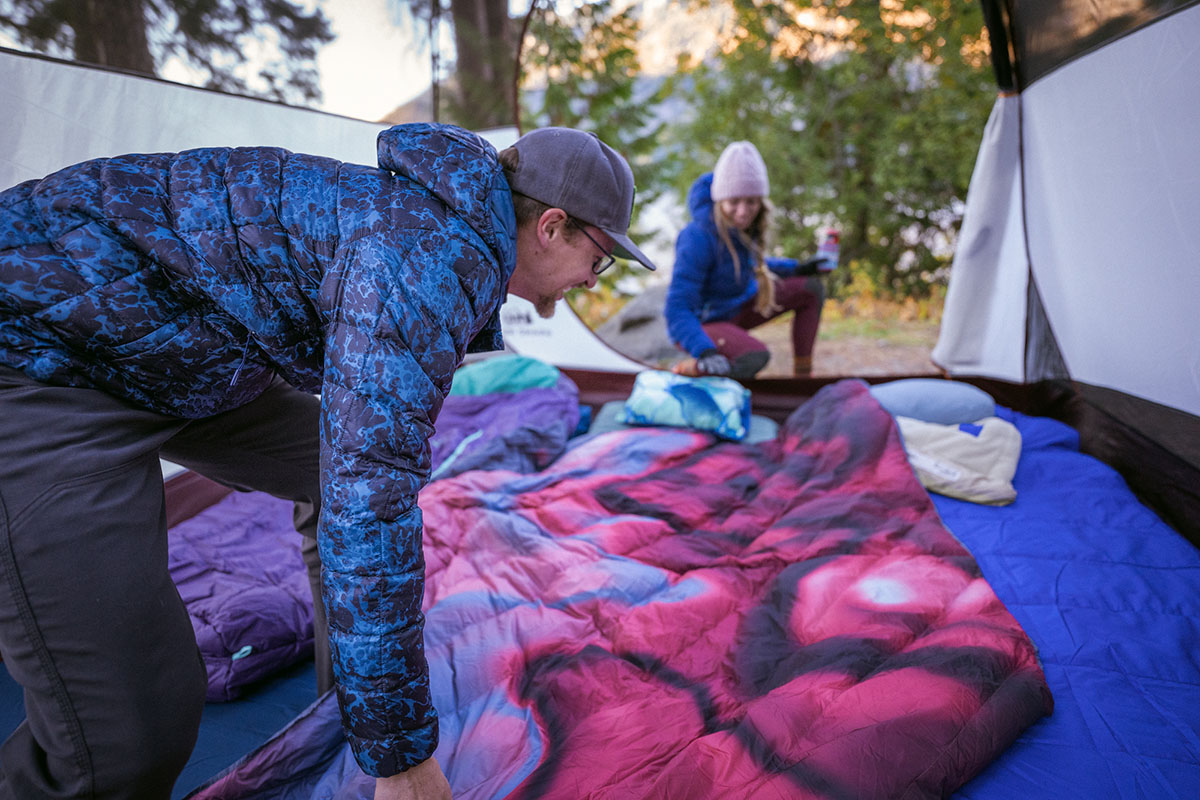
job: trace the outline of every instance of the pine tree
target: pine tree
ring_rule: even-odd
[[[335,38],[321,9],[307,11],[303,4],[289,0],[0,0],[0,24],[24,44],[49,55],[155,76],[173,57],[200,74],[197,84],[216,89],[300,104],[319,101],[321,94],[315,59],[319,47]],[[252,65],[246,54],[251,48],[260,55]]]

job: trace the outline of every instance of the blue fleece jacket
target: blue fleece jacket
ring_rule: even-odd
[[[437,716],[431,704],[422,638],[422,519],[416,496],[430,474],[430,433],[457,366],[468,350],[501,347],[498,311],[515,264],[516,224],[510,191],[491,144],[457,127],[420,124],[390,128],[378,138],[379,169],[271,148],[201,149],[172,154],[132,155],[89,161],[0,193],[0,362],[45,383],[100,389],[164,414],[197,419],[240,406],[259,395],[277,373],[294,386],[322,395],[320,548],[336,678],[349,740],[360,766],[371,775],[390,775],[430,757],[437,743]]]
[[[669,337],[694,357],[715,348],[715,344],[702,328],[703,323],[730,319],[757,294],[758,284],[755,275],[757,260],[745,245],[735,239],[731,241],[737,250],[740,268],[736,269],[732,254],[719,237],[713,216],[714,206],[711,196],[712,173],[708,173],[695,180],[689,192],[687,205],[692,219],[677,237],[675,262],[665,304],[665,313]],[[784,277],[795,275],[802,264],[795,259],[767,257],[766,262],[770,270]]]

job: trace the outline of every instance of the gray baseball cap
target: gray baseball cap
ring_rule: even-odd
[[[628,232],[634,201],[635,189],[632,171],[623,157],[592,133],[570,128],[548,127],[529,131],[513,145],[519,153],[518,165],[510,180],[512,190],[564,211],[572,217],[602,230],[616,242],[614,254],[623,258],[635,260],[648,269],[655,270],[655,264],[629,239]]]

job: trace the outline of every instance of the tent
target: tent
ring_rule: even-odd
[[[1200,7],[1196,2],[1134,0],[1101,4],[1073,1],[988,0],[984,5],[1000,93],[987,125],[971,184],[934,360],[955,377],[983,377],[1019,385],[1050,413],[1050,404],[1082,432],[1084,449],[1117,467],[1144,499],[1195,542],[1200,540],[1200,328],[1194,308],[1200,289],[1200,189],[1195,170],[1200,163],[1200,49]]]

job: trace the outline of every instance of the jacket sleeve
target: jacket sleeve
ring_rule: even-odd
[[[706,278],[716,261],[713,239],[693,225],[688,225],[678,236],[676,242],[676,255],[665,304],[665,313],[669,337],[694,357],[716,347],[712,339],[704,332],[700,316],[703,304],[703,289]]]
[[[422,518],[416,497],[431,473],[429,437],[455,369],[473,336],[492,314],[502,295],[500,267],[468,243],[430,233],[388,232],[349,245],[322,282],[321,304],[328,316],[322,402],[321,461],[323,505],[318,533],[335,676],[346,734],[359,765],[371,776],[390,776],[431,757],[437,743],[437,717],[431,701],[423,638],[424,561],[422,551]]]
[[[824,260],[823,258],[813,257],[803,260],[780,257],[766,257],[766,264],[772,272],[783,277],[810,276],[818,273],[818,267]]]
[[[767,266],[770,271],[783,277],[790,277],[796,275],[799,263],[796,259],[780,257],[773,257],[769,256],[764,259]]]

